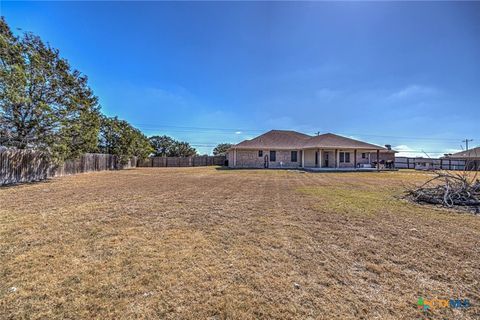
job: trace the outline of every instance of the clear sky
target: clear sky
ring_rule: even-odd
[[[466,138],[476,139],[470,145],[480,145],[480,3],[418,2],[397,3],[393,2],[301,2],[296,3],[248,2],[173,2],[10,2],[0,1],[0,13],[14,30],[32,31],[60,50],[73,66],[88,76],[90,85],[98,96],[104,113],[126,119],[148,135],[165,134],[190,142],[202,153],[211,152],[212,146],[220,142],[238,142],[271,129],[292,129],[312,134],[318,131],[337,133],[383,145],[389,143],[399,150],[415,150],[417,156],[422,149],[431,155],[460,149],[461,141]]]

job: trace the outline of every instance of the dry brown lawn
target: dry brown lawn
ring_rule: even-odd
[[[301,173],[286,171],[239,170],[219,170],[211,168],[149,168],[95,173],[59,178],[48,182],[0,188],[0,319],[419,319],[480,319],[480,216],[412,204],[397,198],[405,183],[419,183],[426,180],[428,174],[412,171],[375,173]],[[425,313],[416,308],[419,296],[426,298],[468,298],[473,307],[463,310],[444,309]]]

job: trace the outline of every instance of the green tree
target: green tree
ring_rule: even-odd
[[[132,129],[133,142],[132,145],[132,154],[137,157],[141,159],[144,159],[153,154],[154,150],[151,146],[149,141],[148,139],[139,129],[131,127]]]
[[[136,156],[143,159],[149,156],[154,151],[147,137],[139,130],[130,125],[129,123],[123,120],[120,120],[116,117],[111,118],[103,117],[101,123],[99,142],[99,150],[102,152],[112,154],[119,156],[121,163],[126,163],[131,157]]]
[[[98,102],[87,84],[87,78],[78,71],[72,69],[67,61],[60,57],[59,51],[46,44],[37,36],[27,33],[20,37],[15,37],[2,17],[0,23],[0,122],[1,144],[22,149],[27,148],[33,148],[46,151],[56,160],[60,161],[77,156],[82,153],[95,151],[100,122]]]
[[[178,141],[168,136],[165,135],[161,136],[153,136],[149,138],[150,143],[152,147],[155,151],[155,156],[170,157],[188,157],[193,156],[197,154],[196,150],[192,147],[186,142]]]
[[[228,149],[230,149],[232,146],[232,144],[228,143],[222,143],[220,144],[219,144],[214,148],[213,153],[215,155],[225,155]]]
[[[176,142],[173,138],[172,138],[165,135],[161,136],[153,136],[149,138],[150,143],[152,147],[154,150],[155,156],[160,156],[164,157],[168,156],[173,148],[173,147]]]
[[[194,156],[197,154],[196,150],[192,147],[191,147],[189,143],[185,142],[175,141],[175,143],[170,153],[170,156],[175,157],[187,157]]]

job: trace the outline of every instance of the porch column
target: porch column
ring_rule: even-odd
[[[233,166],[236,167],[237,150],[235,149],[234,148],[233,161]]]
[[[316,152],[316,157],[315,161],[317,162],[316,165],[316,167],[321,167],[320,158],[320,149],[317,149]]]
[[[323,150],[319,149],[319,167],[322,168],[322,151]]]
[[[380,150],[377,150],[377,171],[380,171],[380,164],[379,160],[380,162],[379,158],[380,154]]]
[[[354,168],[358,167],[357,166],[357,149],[354,149]]]
[[[305,150],[301,150],[302,162],[302,168],[306,167],[305,166]]]
[[[339,166],[340,159],[339,158],[339,153],[338,149],[335,149],[335,168],[338,168]]]

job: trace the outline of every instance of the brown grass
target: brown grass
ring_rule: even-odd
[[[406,319],[435,318],[480,319],[480,217],[410,203],[397,198],[404,183],[425,181],[428,173],[410,171],[382,173],[305,173],[253,170],[233,171],[210,168],[146,168],[115,172],[93,173],[61,178],[48,182],[0,189],[0,318],[63,319],[139,319],[143,318],[188,319]],[[418,296],[429,298],[468,298],[473,306],[465,310],[436,310],[426,315],[416,307]]]

